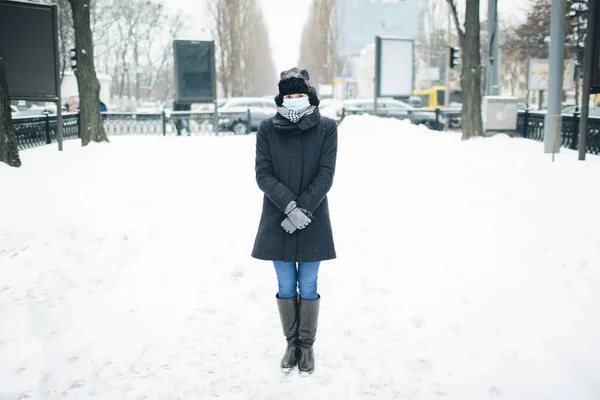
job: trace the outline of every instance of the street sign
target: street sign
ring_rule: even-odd
[[[533,91],[548,91],[549,66],[549,60],[545,59],[529,59],[527,86],[528,90]],[[575,60],[567,60],[565,64],[563,82],[563,90],[570,91],[574,89],[574,78]]]

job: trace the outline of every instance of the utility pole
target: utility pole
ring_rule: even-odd
[[[447,4],[448,9],[447,12],[447,29],[446,34],[447,38],[446,53],[445,78],[444,104],[444,107],[447,109],[449,105],[450,97],[450,86],[449,88],[450,80],[450,47],[452,47],[451,40],[451,11],[450,6],[451,5]],[[445,125],[449,124],[446,120]],[[445,129],[449,128],[446,125]]]
[[[592,84],[592,76],[594,64],[594,59],[598,56],[594,44],[596,33],[596,26],[599,22],[597,16],[597,0],[590,0],[589,5],[587,32],[583,68],[582,107],[580,125],[579,140],[578,159],[583,162],[586,158],[587,146],[588,124],[590,91]]]
[[[544,134],[544,153],[550,153],[559,152],[560,148],[561,124],[560,108],[562,97],[562,83],[564,67],[564,41],[566,0],[552,0],[551,13],[550,59],[548,89],[548,106],[547,113],[545,117]]]
[[[486,78],[486,94],[489,96],[500,94],[500,69],[499,46],[498,24],[497,7],[497,0],[488,0],[488,21],[487,19],[488,29],[487,69]]]

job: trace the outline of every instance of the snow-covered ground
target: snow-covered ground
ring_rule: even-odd
[[[573,151],[563,150],[554,163],[542,151],[542,143],[502,136],[461,142],[457,134],[434,132],[399,121],[352,116],[340,126],[338,171],[330,199],[339,259],[322,265],[319,284],[322,297],[320,327],[316,345],[317,369],[313,377],[283,376],[277,367],[285,346],[275,305],[276,280],[272,265],[249,258],[263,199],[254,181],[254,137],[113,137],[111,143],[80,148],[78,141],[67,142],[63,154],[53,145],[22,152],[23,168],[0,167],[0,399],[260,399],[556,399],[595,400],[600,398],[600,156],[581,164]]]

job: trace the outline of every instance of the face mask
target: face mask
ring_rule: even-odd
[[[289,110],[291,110],[296,111],[307,107],[310,105],[309,98],[307,97],[302,97],[298,98],[294,98],[284,99],[283,104],[283,106]]]

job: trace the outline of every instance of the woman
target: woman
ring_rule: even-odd
[[[313,374],[315,367],[313,348],[317,329],[320,299],[317,289],[318,272],[321,261],[334,259],[336,255],[328,207],[327,194],[332,185],[335,169],[337,150],[337,126],[335,121],[321,116],[318,109],[319,101],[316,91],[310,84],[308,71],[295,68],[280,73],[279,94],[274,98],[279,110],[275,116],[262,122],[257,133],[256,158],[256,177],[259,188],[264,192],[262,215],[252,255],[256,259],[273,261],[278,281],[278,292],[276,296],[283,332],[287,341],[287,347],[281,363],[281,370],[288,373],[297,365],[301,374]]]

